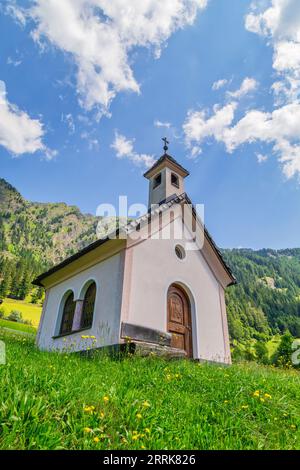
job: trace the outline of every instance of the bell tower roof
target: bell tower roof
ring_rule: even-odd
[[[154,174],[158,172],[163,168],[168,167],[173,170],[181,176],[184,177],[189,176],[189,172],[182,166],[171,156],[165,153],[165,154],[160,157],[151,168],[147,170],[144,174],[144,178],[150,179]]]
[[[169,143],[166,138],[163,138],[164,144],[164,154],[157,160],[153,166],[144,173],[144,177],[149,180],[149,207],[156,204],[159,204],[166,200],[170,197],[176,195],[184,194],[184,178],[189,175],[189,172],[184,168],[171,156],[167,152],[168,148],[167,144]]]
[[[183,178],[189,175],[189,172],[184,168],[171,156],[167,154],[169,142],[165,136],[162,140],[164,143],[164,154],[157,160],[153,166],[144,173],[144,177],[148,179],[152,178],[158,172],[167,167],[172,171],[174,171]]]

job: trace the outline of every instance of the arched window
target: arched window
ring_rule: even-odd
[[[75,310],[75,306],[76,304],[74,301],[74,296],[73,292],[70,292],[66,299],[64,303],[62,318],[60,330],[59,334],[63,334],[70,333],[72,330],[73,319]]]
[[[92,326],[93,319],[94,309],[96,294],[96,286],[95,282],[92,282],[86,291],[84,298],[82,311],[81,324],[81,328],[88,328]]]

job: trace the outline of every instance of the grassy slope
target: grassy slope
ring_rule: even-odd
[[[0,319],[0,329],[2,328],[6,328],[10,329],[35,335],[37,331],[37,330],[35,327],[21,323],[11,321],[4,319]]]
[[[39,305],[28,303],[24,301],[6,298],[3,303],[0,307],[3,307],[5,311],[5,316],[8,316],[12,310],[17,310],[21,312],[24,320],[30,320],[33,326],[37,327],[39,323],[40,318],[42,309],[43,308]]]
[[[104,358],[87,359],[71,355],[41,352],[36,350],[30,339],[2,334],[7,350],[7,365],[0,368],[0,449],[105,449],[109,448],[134,449],[265,449],[300,449],[300,374],[293,371],[282,371],[254,365],[237,365],[227,368],[199,364],[183,361],[170,363],[156,358],[131,358],[120,361]],[[260,394],[269,393],[272,397],[263,402],[253,396],[254,390],[260,390]],[[95,406],[95,411],[84,412],[84,406]],[[84,428],[91,428],[93,432],[84,432]],[[99,442],[94,442],[95,437],[99,438]],[[109,398],[107,403],[103,397]]]

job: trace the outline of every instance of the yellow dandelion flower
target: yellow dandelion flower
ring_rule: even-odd
[[[141,449],[143,449],[144,451],[145,447],[144,444],[143,446],[142,444]]]
[[[100,412],[100,418],[104,418],[105,415],[104,412]]]
[[[260,398],[260,400],[263,404],[265,401],[265,399],[264,398]]]
[[[138,419],[142,419],[142,417],[141,413],[137,413],[136,416]]]
[[[143,403],[143,407],[147,408],[150,407],[150,404],[146,399]]]
[[[106,404],[109,400],[109,397],[108,396],[104,396],[103,399],[103,400]]]
[[[272,397],[270,394],[266,393],[265,392],[264,397],[267,399],[271,399]]]
[[[132,437],[132,440],[138,440],[139,437],[138,434],[134,434]]]
[[[150,429],[149,428],[145,428],[145,432],[149,434],[151,433]]]
[[[99,437],[94,437],[93,441],[96,443],[98,443],[100,441]]]
[[[259,397],[260,396],[260,392],[261,391],[257,390],[253,393],[253,397]]]
[[[85,433],[91,433],[92,431],[92,429],[88,427],[85,427],[84,430]]]
[[[243,409],[247,409],[250,407],[247,405],[242,405],[241,408]]]

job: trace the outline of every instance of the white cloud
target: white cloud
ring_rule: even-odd
[[[154,122],[154,126],[160,128],[165,128],[169,129],[171,127],[171,123],[167,122],[163,122],[159,120],[155,120]]]
[[[213,137],[219,141],[224,141],[224,132],[232,123],[234,118],[234,114],[237,104],[235,103],[229,103],[222,108],[215,106],[213,113],[209,118],[208,116],[208,112],[204,110],[197,111],[191,110],[188,113],[185,121],[183,125],[183,129],[185,136],[185,140],[189,148],[192,148],[193,144],[197,144],[197,149],[192,151],[195,156],[195,152],[199,154],[200,148],[198,144],[201,144],[206,138]]]
[[[66,123],[69,129],[69,133],[71,134],[74,134],[76,129],[74,121],[74,119],[71,113],[67,113],[69,114],[62,114],[61,118],[61,122]]]
[[[256,155],[258,163],[263,163],[267,161],[268,160],[268,156],[266,155],[262,155],[264,154],[257,153]]]
[[[222,107],[216,105],[210,113],[203,110],[190,110],[183,125],[186,143],[189,149],[200,148],[204,142],[211,138],[224,143],[227,152],[231,153],[244,144],[259,143],[271,146],[272,152],[278,158],[284,174],[288,179],[298,175],[300,181],[300,102],[299,98],[300,88],[300,0],[271,0],[265,1],[255,0],[252,4],[252,11],[246,16],[245,25],[248,30],[264,37],[273,48],[273,67],[276,73],[276,78],[270,89],[274,92],[274,109],[269,112],[257,109],[252,109],[246,112],[243,117],[237,120],[236,112],[238,105],[238,99],[257,88],[257,83],[254,79],[246,78],[238,91],[226,93],[231,102]],[[265,162],[268,157],[261,153],[255,154],[259,163]],[[264,7],[267,3],[269,7]]]
[[[222,88],[228,84],[230,82],[226,79],[221,79],[213,83],[212,88],[213,91],[216,91]]]
[[[25,16],[35,22],[35,28],[32,32],[33,39],[41,45],[46,41],[72,57],[77,66],[77,91],[79,95],[81,104],[85,109],[90,110],[95,106],[99,107],[102,113],[107,113],[111,102],[117,93],[124,91],[139,93],[140,89],[139,85],[134,77],[131,65],[131,52],[138,47],[154,48],[156,57],[159,57],[161,49],[171,35],[177,30],[193,23],[199,10],[204,9],[208,0],[113,0],[31,0],[31,7],[26,10],[13,6],[9,12],[22,23]]]
[[[114,141],[110,146],[115,150],[117,158],[122,159],[127,159],[131,161],[134,165],[149,168],[155,163],[156,159],[152,155],[142,154],[138,154],[134,149],[134,139],[128,139],[123,135],[116,132]]]
[[[243,81],[240,88],[234,92],[227,92],[227,95],[234,99],[239,99],[248,94],[252,91],[256,90],[258,86],[258,82],[256,80],[252,78],[246,77]]]
[[[258,110],[250,110],[237,123],[233,124],[235,116],[235,111],[237,107],[237,103],[230,103],[222,108],[215,107],[214,112],[210,117],[207,117],[207,113],[203,111],[189,111],[185,122],[183,128],[185,134],[186,142],[189,147],[200,146],[208,138],[213,138],[217,141],[225,144],[226,149],[230,154],[240,146],[246,143],[250,143],[261,142],[272,145],[273,153],[277,155],[282,167],[284,173],[287,178],[291,178],[297,174],[300,176],[300,103],[290,103],[269,113]]]
[[[10,152],[15,155],[20,155],[26,153],[34,153],[38,151],[42,151],[47,159],[51,159],[57,152],[52,151],[45,146],[42,140],[44,135],[43,125],[39,120],[33,119],[25,112],[20,110],[16,105],[10,103],[7,98],[6,91],[6,87],[4,82],[0,80],[0,145],[6,148]]]
[[[14,58],[8,57],[7,60],[7,65],[11,65],[15,67],[18,67],[22,62],[22,60],[12,59]]]
[[[88,148],[90,151],[95,150],[99,150],[100,144],[99,145],[99,140],[93,135],[94,133],[94,131],[89,132],[85,131],[81,133],[81,138],[87,141],[88,145]]]
[[[288,100],[291,102],[299,98],[300,84],[300,4],[299,0],[269,0],[269,8],[261,10],[260,5],[261,3],[256,0],[253,4],[251,12],[246,17],[245,25],[248,30],[267,38],[269,44],[272,45],[274,51],[273,58],[273,68],[278,73],[279,80],[273,88],[277,100]]]

